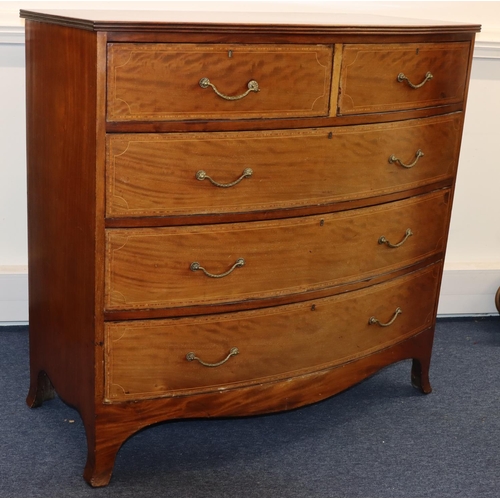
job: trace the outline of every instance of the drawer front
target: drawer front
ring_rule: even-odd
[[[181,307],[205,304],[233,303],[254,298],[265,299],[318,290],[342,283],[355,281],[403,267],[444,250],[446,229],[449,216],[449,190],[442,190],[430,194],[379,206],[339,213],[285,220],[201,226],[137,229],[107,229],[106,234],[106,271],[105,304],[107,310],[124,310]],[[381,237],[385,237],[389,243],[379,242]],[[387,244],[400,245],[393,249]]]
[[[359,358],[394,344],[432,325],[435,307],[440,266],[438,264],[415,273],[359,291],[304,303],[252,311],[172,320],[119,322],[106,324],[106,398],[111,401],[119,401],[166,396],[186,392],[214,391],[252,383],[277,380],[327,368]],[[220,366],[205,366],[200,361]]]
[[[109,135],[107,139],[107,217],[168,216],[251,212],[319,205],[340,201],[375,196],[410,189],[452,177],[456,169],[463,115],[458,113],[433,118],[384,124],[315,129],[256,132]],[[212,182],[229,186],[224,188]]]
[[[108,44],[108,102],[107,121],[128,121],[132,120],[153,121],[204,119],[240,119],[244,118],[326,116],[329,112],[330,87],[333,53],[332,46],[316,45],[263,45],[131,44]]]
[[[465,43],[394,44],[372,45],[374,44],[345,45],[343,54],[339,103],[339,114],[370,113],[418,108],[456,103],[463,101],[466,87],[470,45]]]

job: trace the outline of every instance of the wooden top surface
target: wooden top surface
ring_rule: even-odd
[[[307,12],[205,12],[197,11],[191,12],[171,11],[75,10],[37,10],[20,10],[20,16],[26,19],[70,26],[93,31],[205,31],[217,32],[298,33],[322,34],[363,33],[379,34],[390,33],[412,34],[417,33],[459,33],[480,31],[480,25],[455,23],[360,14],[315,13]]]

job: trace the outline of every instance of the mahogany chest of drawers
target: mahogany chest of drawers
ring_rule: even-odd
[[[117,450],[127,438],[145,426],[168,419],[246,415],[280,411],[319,401],[351,386],[392,362],[413,358],[411,382],[426,394],[431,391],[428,376],[436,313],[463,123],[476,26],[340,16],[304,16],[298,25],[281,16],[210,19],[207,14],[156,13],[21,11],[26,23],[30,335],[31,383],[27,404],[35,407],[56,393],[80,412],[87,433],[88,457],[84,478],[95,487],[109,483]]]

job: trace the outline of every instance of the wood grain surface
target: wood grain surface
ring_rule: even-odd
[[[242,302],[255,297],[268,298],[321,289],[341,283],[356,281],[404,267],[443,250],[445,243],[444,233],[449,215],[449,190],[442,190],[430,194],[380,206],[334,214],[266,222],[148,229],[110,229],[106,231],[106,310],[179,307],[205,304]],[[239,258],[245,259],[245,265],[236,269],[228,276],[218,279],[208,277],[201,271],[192,271],[189,266],[196,261],[212,274],[221,274],[228,271]],[[378,242],[382,235],[395,245],[404,239],[407,228],[414,234],[399,248],[391,248]]]
[[[344,46],[342,74],[339,93],[339,114],[349,114],[368,113],[443,105],[462,101],[466,90],[470,48],[470,43],[418,43],[416,44],[348,44]],[[418,89],[411,88],[406,82],[398,82],[397,77],[401,72],[415,85],[422,84],[428,71],[434,76]]]
[[[451,182],[457,165],[463,115],[458,113],[426,119],[373,125],[312,129],[251,132],[171,134],[109,134],[107,138],[107,217],[146,217],[253,212],[314,206],[349,200],[368,198],[411,189],[447,179]],[[252,169],[253,174],[231,188],[216,187],[209,180],[197,181],[196,174],[200,169],[219,183],[230,183],[238,179],[248,167]],[[406,164],[414,163],[417,150],[425,153],[413,168],[404,168],[398,163],[388,163],[393,154]]]
[[[432,325],[433,307],[437,291],[439,264],[418,272],[356,292],[292,305],[233,314],[205,316],[178,320],[108,323],[106,329],[106,377],[107,399],[114,401],[132,400],[193,392],[219,391],[240,385],[264,383],[274,379],[294,377],[351,361],[387,347]],[[206,367],[196,360],[188,361],[185,356],[192,351],[204,362],[215,363],[225,359],[233,346],[240,351],[219,367]],[[402,311],[391,326],[385,327],[369,323],[370,317],[375,317],[385,324],[392,318],[398,306]]]
[[[185,44],[109,44],[108,55],[108,121],[141,120],[187,120],[205,118],[241,118],[323,116],[328,115],[333,51],[332,46],[310,45],[295,45]],[[199,84],[201,78],[207,78],[223,94],[229,97],[239,96],[248,90],[247,85],[252,79],[258,83],[259,91],[249,93],[246,97],[236,100],[227,100],[217,95],[212,88],[202,88]]]

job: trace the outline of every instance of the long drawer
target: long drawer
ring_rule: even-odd
[[[137,229],[107,229],[106,234],[106,263],[105,306],[108,311],[177,307],[205,304],[233,303],[254,298],[270,298],[318,290],[341,283],[354,281],[404,267],[444,250],[450,195],[449,190],[441,190],[429,194],[379,206],[339,213],[284,220],[215,225]]]
[[[107,190],[106,217],[127,217],[238,213],[321,205],[344,200],[364,198],[410,189],[452,177],[456,169],[463,115],[456,113],[434,118],[374,125],[314,129],[219,133],[148,134],[115,134],[107,136]]]
[[[108,45],[107,121],[153,121],[203,119],[239,119],[244,118],[326,116],[329,111],[333,48],[329,45],[287,45],[265,44],[254,45],[224,44],[169,44],[120,43]]]
[[[464,98],[466,88],[470,46],[468,42],[448,43],[378,44],[348,44],[344,46],[341,75],[339,102],[339,114],[354,114],[401,110],[443,105],[462,102]]]
[[[185,392],[197,392],[221,390],[250,383],[255,384],[270,380],[295,376],[345,363],[381,350],[432,325],[437,292],[440,263],[412,274],[362,290],[298,304],[245,312],[169,320],[156,320],[107,323],[105,327],[105,340],[106,400],[119,401],[174,395]]]

